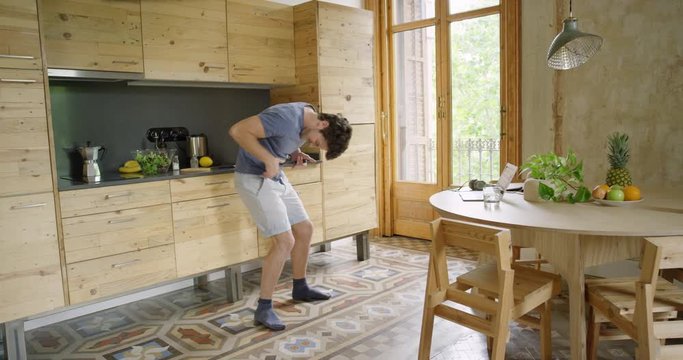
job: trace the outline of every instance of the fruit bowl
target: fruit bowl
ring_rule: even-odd
[[[607,206],[620,207],[625,207],[634,205],[643,201],[644,199],[642,198],[638,200],[622,201],[614,201],[603,199],[599,199],[593,198],[594,201],[601,205]]]
[[[132,152],[133,157],[140,165],[142,172],[145,176],[151,176],[166,173],[171,165],[171,161],[177,149],[146,149],[144,150],[137,150]]]

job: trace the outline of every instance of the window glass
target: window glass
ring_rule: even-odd
[[[500,65],[500,16],[496,14],[477,18],[454,22],[450,24],[451,46],[452,107],[451,139],[452,161],[452,185],[460,185],[470,179],[489,181],[498,179],[500,168],[500,127],[501,121],[500,110],[501,106],[500,93],[501,80]]]
[[[494,6],[499,5],[500,0],[449,0],[449,10],[451,14],[459,13]]]
[[[435,0],[392,0],[393,14],[393,23],[398,24],[431,18],[435,17]]]
[[[395,79],[394,83],[396,132],[397,176],[398,181],[408,181],[430,183],[436,183],[436,121],[435,34],[434,26],[420,29],[402,32],[394,34],[394,59]]]

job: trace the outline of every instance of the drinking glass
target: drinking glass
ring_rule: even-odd
[[[485,204],[498,204],[502,198],[503,194],[503,189],[496,185],[487,185],[483,190],[483,200]]]

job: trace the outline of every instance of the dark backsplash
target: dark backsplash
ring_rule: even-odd
[[[124,82],[109,83],[101,82],[50,81],[51,106],[56,150],[57,169],[60,177],[68,176],[81,177],[83,159],[74,149],[89,142],[93,145],[105,146],[106,152],[99,162],[102,173],[114,171],[126,161],[132,158],[131,152],[137,149],[154,148],[154,144],[145,139],[146,130],[153,127],[186,127],[190,134],[207,134],[209,152],[216,164],[234,163],[237,153],[237,146],[227,134],[229,126],[239,120],[258,113],[269,106],[269,91],[264,89],[243,89],[129,86]],[[186,144],[170,142],[168,148],[177,148],[182,167],[189,166],[185,154]]]

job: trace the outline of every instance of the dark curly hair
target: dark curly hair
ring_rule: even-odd
[[[328,148],[326,154],[326,159],[330,160],[339,157],[348,147],[352,134],[352,128],[347,119],[338,114],[337,115],[325,113],[319,113],[317,119],[328,122],[329,126],[321,130],[322,134],[326,140]]]

